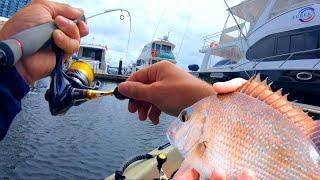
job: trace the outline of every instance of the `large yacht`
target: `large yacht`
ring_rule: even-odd
[[[176,60],[173,51],[175,47],[175,44],[174,44],[168,40],[168,36],[164,36],[162,39],[156,40],[153,41],[145,45],[141,53],[136,62],[134,71],[136,71],[140,69],[156,63],[162,60],[167,60],[175,64],[176,64]]]
[[[320,46],[319,36],[320,28],[320,0],[247,0],[234,7],[228,8],[229,15],[222,32],[209,35],[204,37],[204,44],[200,51],[205,54],[203,60],[201,67],[199,72],[193,73],[201,78],[211,82],[223,81],[238,77],[242,77],[247,79],[258,73],[264,78],[268,78],[269,82],[273,82],[271,87],[275,90],[280,88],[284,88],[284,93],[290,93],[289,100],[297,100],[302,103],[320,106]]]

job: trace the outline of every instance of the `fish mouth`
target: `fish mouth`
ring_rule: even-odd
[[[187,122],[183,122],[179,119],[177,119],[172,122],[169,127],[166,134],[169,141],[171,145],[172,145],[179,150],[185,158],[189,151],[189,148],[187,151],[184,147],[185,142],[187,142],[187,140],[186,136],[183,135],[185,134],[184,132],[180,132],[180,129],[184,127],[186,123]]]

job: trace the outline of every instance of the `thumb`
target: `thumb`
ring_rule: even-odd
[[[149,102],[150,101],[147,101],[151,99],[150,95],[149,86],[150,85],[141,83],[139,82],[127,81],[122,83],[118,86],[118,88],[119,92],[124,95],[128,97],[136,100],[145,101]]]

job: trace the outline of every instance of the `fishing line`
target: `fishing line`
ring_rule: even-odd
[[[123,12],[126,12],[129,18],[129,34],[127,42],[125,58],[125,60],[127,60],[129,51],[129,46],[131,37],[132,29],[132,22],[131,15],[129,11],[125,9],[118,8],[116,9],[109,9],[102,12],[97,13],[86,18],[88,20],[98,16],[101,15],[112,12],[117,11],[121,11],[120,20],[124,20],[125,19],[125,15],[124,17]]]

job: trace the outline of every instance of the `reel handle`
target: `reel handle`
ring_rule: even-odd
[[[130,99],[128,100],[132,99],[130,98],[126,96],[125,96],[119,92],[118,87],[116,87],[113,92],[113,94],[117,99],[121,100]]]

